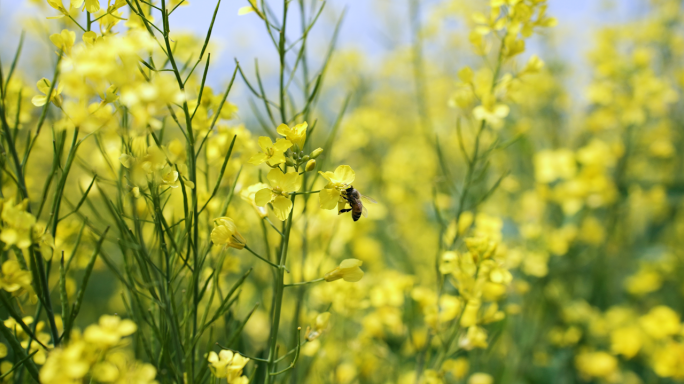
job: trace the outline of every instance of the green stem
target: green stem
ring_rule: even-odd
[[[275,264],[271,262],[265,258],[261,256],[256,253],[251,249],[247,246],[245,246],[245,249],[261,260],[265,262],[271,266],[277,269],[283,269],[289,273],[289,271],[283,266]]]
[[[316,191],[300,192],[296,192],[290,194],[292,195],[299,195],[312,194],[321,192],[321,190],[317,190]]]
[[[274,302],[274,309],[269,344],[269,355],[268,373],[264,379],[264,383],[268,382],[272,383],[275,378],[269,374],[274,373],[277,366],[276,362],[276,352],[281,313],[284,288],[284,268],[286,264],[289,241],[292,225],[293,209],[289,215],[285,231],[285,235],[282,240],[281,252],[280,257],[279,264],[282,268],[277,272],[277,279],[275,283]],[[294,207],[296,195],[291,195],[291,201]]]
[[[303,282],[289,284],[285,284],[284,287],[298,286],[302,286],[311,284],[321,282],[325,280],[325,278],[320,278],[314,280]]]
[[[280,31],[280,35],[278,48],[279,52],[280,66],[279,82],[280,86],[280,111],[282,123],[286,123],[288,121],[286,117],[286,113],[285,96],[286,92],[284,80],[285,74],[285,64],[286,46],[285,48],[286,40],[286,33],[287,17],[289,1],[288,0],[284,0],[283,21],[282,27]]]

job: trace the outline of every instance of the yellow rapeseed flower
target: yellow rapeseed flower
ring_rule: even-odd
[[[284,155],[284,152],[293,145],[289,140],[283,139],[278,139],[274,144],[269,137],[263,136],[258,139],[258,143],[263,152],[252,156],[249,161],[250,164],[259,165],[265,162],[267,162],[269,166],[276,166],[279,164],[285,163],[286,159]]]
[[[277,127],[277,132],[281,135],[286,137],[292,144],[297,146],[300,150],[303,149],[306,139],[308,125],[307,122],[302,122],[304,123],[298,124],[291,128],[286,124],[282,124]]]
[[[617,370],[618,362],[616,358],[608,353],[603,351],[596,351],[594,352],[582,352],[575,357],[575,365],[582,375],[588,378],[607,378]]]
[[[12,293],[24,288],[30,288],[32,279],[30,274],[27,270],[22,270],[20,264],[15,260],[9,259],[2,264],[0,279],[0,287],[6,291]]]
[[[302,176],[295,171],[284,174],[279,169],[272,169],[267,176],[271,187],[262,189],[255,194],[255,202],[257,206],[263,207],[272,202],[273,209],[278,219],[282,221],[286,220],[292,209],[293,204],[289,197],[289,193],[298,191],[301,185]]]
[[[69,16],[69,11],[64,6],[62,0],[47,0],[48,5],[55,9],[61,13],[61,15],[49,17],[46,19],[56,19],[61,18],[65,16]],[[83,0],[71,0],[69,10],[79,8],[83,4]]]
[[[48,97],[48,93],[50,92],[51,83],[47,78],[43,78],[36,83],[39,91],[43,93],[43,95],[37,95],[32,98],[32,102],[35,106],[39,107],[44,105],[49,102],[53,102],[57,107],[61,107],[62,102],[62,98],[61,94],[63,87],[61,83],[53,89],[51,94]]]
[[[325,274],[324,278],[327,282],[331,282],[336,280],[343,279],[348,282],[355,282],[360,281],[364,274],[360,267],[364,263],[360,260],[356,259],[344,259],[340,264],[340,265],[333,270]]]
[[[486,373],[484,373],[479,372],[471,375],[468,380],[467,384],[493,384],[494,380],[492,376]]]
[[[243,369],[250,359],[245,357],[238,353],[235,353],[229,350],[221,350],[218,354],[213,351],[210,352],[207,359],[211,367],[212,371],[217,378],[226,378],[229,384],[234,384],[243,381],[240,379]]]
[[[27,249],[32,243],[32,234],[33,228],[36,222],[36,218],[25,210],[29,201],[25,200],[21,203],[16,205],[9,201],[0,201],[2,205],[1,218],[4,223],[0,232],[0,240],[5,243],[6,249],[14,245],[21,249]]]
[[[104,315],[100,317],[98,324],[94,324],[87,327],[84,332],[83,337],[85,341],[99,346],[103,348],[107,348],[115,346],[120,342],[123,337],[133,334],[137,330],[137,326],[132,320],[126,319],[121,319],[120,317],[111,315]]]
[[[69,55],[73,46],[75,42],[75,32],[71,31],[67,29],[65,29],[60,32],[62,33],[57,33],[50,35],[50,40],[58,49],[62,51],[67,55]]]
[[[266,208],[262,206],[258,206],[256,203],[255,198],[256,193],[264,189],[268,189],[268,185],[264,183],[258,183],[250,186],[242,190],[240,195],[243,200],[251,204],[252,206],[257,212],[261,218],[265,218],[268,214]]]
[[[482,104],[473,109],[473,116],[478,120],[485,121],[493,127],[496,128],[500,128],[503,124],[503,119],[508,116],[510,109],[507,105],[499,103],[493,95],[487,94],[482,97]]]
[[[257,0],[248,0],[248,1],[250,5],[239,8],[238,13],[239,16],[248,14],[253,12],[257,14],[261,19],[264,19],[264,16],[257,6]]]
[[[42,367],[39,374],[40,382],[46,384],[79,383],[83,381],[82,379],[86,376],[90,368],[88,352],[86,343],[82,341],[71,342],[66,348],[58,348],[51,351],[48,358]]]
[[[316,316],[315,321],[313,327],[308,326],[305,333],[307,341],[311,342],[315,340],[326,330],[328,326],[331,313],[329,312],[325,312]]]
[[[246,244],[244,237],[239,233],[233,220],[228,217],[221,217],[214,220],[214,228],[211,233],[211,239],[214,244],[219,245],[225,245],[226,248],[230,247],[238,249],[243,249]]]
[[[329,171],[325,172],[319,171],[322,176],[329,181],[329,182],[319,194],[321,208],[330,210],[335,208],[340,200],[341,192],[349,188],[355,179],[355,173],[349,165],[341,165],[336,168],[334,173]]]

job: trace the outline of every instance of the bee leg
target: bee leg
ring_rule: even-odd
[[[351,211],[351,209],[343,209],[338,212],[340,213],[345,213]]]

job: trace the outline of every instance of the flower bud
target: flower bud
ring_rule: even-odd
[[[323,149],[321,148],[317,148],[311,153],[310,157],[313,159],[317,158],[323,151]]]
[[[305,167],[305,170],[306,172],[314,170],[316,166],[316,160],[311,159],[311,160],[308,161]]]
[[[287,159],[286,157],[286,162],[285,162],[287,166],[294,166],[294,162],[291,157],[290,159],[289,156]]]
[[[305,155],[301,158],[302,160],[302,162],[306,162],[309,161],[310,157],[309,155]]]

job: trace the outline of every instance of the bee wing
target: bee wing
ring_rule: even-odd
[[[372,203],[373,204],[377,204],[378,202],[372,198],[368,196],[360,194],[361,198],[364,202]]]
[[[362,210],[363,217],[367,218],[368,216],[368,212],[365,206],[364,207],[363,205]]]

